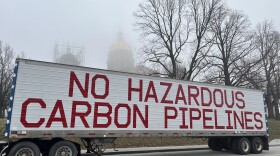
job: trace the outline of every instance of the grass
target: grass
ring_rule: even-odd
[[[269,137],[269,141],[276,139],[280,139],[280,122],[279,120],[275,120],[271,119],[268,121],[269,128],[269,132],[270,136]]]
[[[138,137],[134,138],[118,138],[115,143],[117,148],[136,147],[151,147],[170,146],[176,146],[195,145],[205,145],[207,142],[208,141],[204,138],[199,138],[181,137],[145,137],[139,138],[141,137]]]
[[[180,137],[134,137],[130,138],[118,138],[115,143],[117,148],[136,147],[148,147],[167,146],[174,146],[195,145],[202,145],[207,143],[206,139],[200,138]],[[270,135],[269,139],[270,141],[274,139],[280,139],[280,121],[274,120],[269,120],[269,131]],[[0,119],[0,129],[1,131],[0,136],[0,140],[4,139],[5,126],[6,120],[4,119]],[[76,141],[78,141],[81,145],[81,142],[77,139],[72,139]]]
[[[0,118],[0,141],[5,139],[4,134],[6,129],[5,125],[6,123],[6,119],[4,119]]]

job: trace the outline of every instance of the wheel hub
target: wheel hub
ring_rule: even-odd
[[[67,146],[63,146],[59,148],[56,153],[55,156],[72,156],[72,152],[71,148],[70,148]]]
[[[244,152],[248,152],[249,150],[249,143],[245,141],[243,141],[241,145],[242,149]]]
[[[23,148],[21,149],[17,152],[15,156],[34,156],[34,155],[33,151],[29,148]]]
[[[256,143],[256,149],[259,151],[261,151],[262,147],[262,145],[258,140]]]

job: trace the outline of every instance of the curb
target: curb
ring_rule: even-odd
[[[280,139],[275,139],[271,141],[270,140],[269,146],[280,146]]]
[[[107,152],[105,151],[103,155],[108,155],[125,154],[141,154],[148,153],[165,152],[169,152],[182,151],[186,151],[203,150],[209,150],[208,146],[201,145],[199,146],[177,146],[171,147],[173,146],[163,147],[149,147],[131,148],[121,148],[120,150],[116,151],[111,151],[111,150]]]
[[[272,147],[271,146],[273,147],[276,146],[280,146],[280,144],[273,144],[268,146]]]

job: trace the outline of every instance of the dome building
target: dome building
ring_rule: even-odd
[[[80,66],[84,66],[84,47],[76,46],[78,45],[62,44],[56,44],[54,50],[54,62],[64,64]]]
[[[58,63],[72,65],[78,65],[80,64],[78,60],[72,53],[68,52],[67,52],[61,56],[58,60]]]
[[[111,45],[108,55],[107,65],[107,69],[110,70],[126,72],[135,72],[135,66],[132,49],[131,46],[124,41],[123,36],[121,32],[119,32],[118,35],[116,42]]]

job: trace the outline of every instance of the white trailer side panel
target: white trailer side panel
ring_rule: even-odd
[[[19,60],[14,84],[15,88],[12,95],[13,99],[10,105],[10,112],[7,131],[7,136],[20,138],[29,137],[112,137],[149,136],[153,135],[162,136],[180,135],[181,136],[210,136],[247,135],[267,135],[267,128],[265,110],[263,95],[261,91],[232,87],[191,82],[160,78],[117,72],[49,63],[29,60]]]

